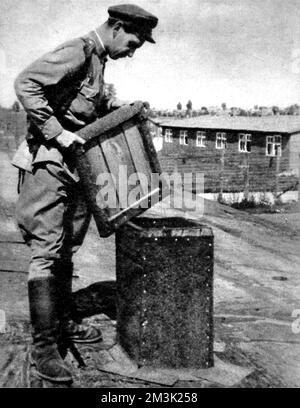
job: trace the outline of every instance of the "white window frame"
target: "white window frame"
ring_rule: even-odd
[[[252,136],[251,134],[241,133],[239,135],[239,152],[246,153],[251,153],[251,148]]]
[[[180,145],[188,145],[187,139],[188,135],[188,131],[186,130],[180,130],[180,132],[179,141]]]
[[[196,138],[196,147],[200,147],[204,148],[206,147],[205,143],[206,137],[206,132],[204,131],[197,131]]]
[[[168,129],[170,128],[166,129],[165,130],[165,142],[170,143],[172,143],[173,139],[173,134],[172,129]]]
[[[224,132],[217,132],[216,135],[216,149],[221,150],[226,149],[227,145],[227,134]]]
[[[277,157],[282,155],[282,136],[280,135],[268,135],[270,136],[266,136],[266,156],[269,157]],[[269,145],[270,147],[270,152],[269,149]]]

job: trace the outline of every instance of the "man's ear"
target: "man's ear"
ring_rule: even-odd
[[[123,23],[122,21],[118,21],[113,25],[112,30],[113,28],[113,38],[115,38],[118,33],[119,32],[122,27],[123,29]]]

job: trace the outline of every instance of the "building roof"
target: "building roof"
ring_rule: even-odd
[[[283,116],[248,117],[237,116],[233,117],[215,116],[204,115],[202,116],[183,119],[176,119],[172,118],[163,120],[159,122],[159,125],[165,127],[180,128],[203,129],[209,129],[232,130],[241,131],[266,132],[287,133],[291,134],[300,132],[300,116],[291,116],[287,115]]]

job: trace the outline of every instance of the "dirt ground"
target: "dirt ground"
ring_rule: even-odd
[[[250,369],[250,374],[231,386],[240,387],[300,387],[300,323],[297,319],[300,315],[300,285],[299,262],[300,224],[299,205],[287,214],[250,215],[209,201],[204,202],[204,214],[191,214],[196,218],[213,229],[215,239],[214,294],[215,355],[224,362]],[[27,296],[27,270],[29,254],[14,224],[13,215],[13,204],[16,199],[16,187],[17,172],[9,165],[10,155],[6,152],[0,152],[0,194],[1,198],[0,217],[1,230],[0,235],[0,309],[5,312],[6,320],[5,333],[2,321],[0,339],[0,387],[23,387],[26,375],[26,353],[30,336]],[[74,279],[74,290],[115,279],[115,249],[114,236],[107,239],[99,239],[94,223],[92,224],[83,246],[75,257],[76,275]],[[77,369],[75,387],[146,387],[156,385],[150,381],[130,379],[125,376],[100,371],[95,364],[84,369]],[[95,311],[98,315],[97,322],[103,330],[105,341],[92,355],[92,359],[96,359],[115,342],[115,317],[102,314],[101,305]],[[203,387],[224,386],[213,378],[209,381],[177,381],[175,386]],[[168,216],[177,215],[176,211],[157,206],[148,211],[154,216],[163,213]],[[33,382],[30,386],[40,386]]]

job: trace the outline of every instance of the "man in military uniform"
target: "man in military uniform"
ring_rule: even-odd
[[[17,221],[25,239],[31,249],[31,257],[28,286],[30,313],[33,330],[33,344],[31,354],[31,359],[40,377],[55,382],[72,382],[72,376],[61,355],[59,345],[62,340],[77,342],[93,342],[101,340],[101,333],[95,328],[76,323],[72,319],[71,307],[72,255],[81,245],[89,224],[90,219],[72,156],[72,150],[77,143],[83,144],[84,140],[75,134],[76,131],[123,104],[120,100],[105,96],[103,75],[107,56],[114,60],[128,56],[130,57],[147,41],[153,43],[152,30],[158,24],[158,18],[135,5],[119,5],[108,8],[109,17],[107,21],[86,36],[69,41],[34,62],[19,75],[15,82],[15,89],[18,97],[28,115],[29,123],[27,138],[16,153],[13,164],[20,169],[19,196],[16,208]]]

